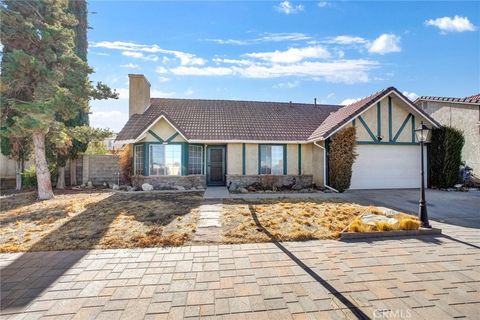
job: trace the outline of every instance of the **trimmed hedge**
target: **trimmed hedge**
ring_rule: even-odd
[[[453,187],[459,180],[459,176],[461,161],[461,155],[464,144],[464,139],[463,134],[460,130],[450,127],[443,126],[445,127],[435,128],[432,131],[432,137],[431,142],[428,147],[429,173],[431,187],[444,188]]]
[[[340,192],[347,190],[350,186],[352,173],[352,167],[357,155],[355,151],[356,145],[356,131],[355,127],[348,127],[334,135],[329,146],[329,185]]]

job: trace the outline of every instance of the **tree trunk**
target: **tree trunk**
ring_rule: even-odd
[[[15,171],[16,181],[16,186],[15,190],[16,190],[20,191],[22,188],[22,178],[21,173],[23,172],[22,167],[22,161],[16,160],[15,159],[16,173]]]
[[[76,159],[71,159],[70,162],[70,186],[74,186],[77,185],[76,172]]]
[[[45,135],[41,132],[35,132],[32,136],[34,151],[36,171],[37,183],[38,199],[43,200],[50,199],[54,197],[53,190],[52,192],[51,178],[46,159],[45,150]]]
[[[56,188],[59,189],[65,189],[65,167],[61,167],[59,166],[57,170],[58,174]]]

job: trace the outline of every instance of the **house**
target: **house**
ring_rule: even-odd
[[[328,151],[330,139],[340,130],[348,126],[355,126],[357,131],[357,149],[358,157],[353,167],[351,189],[399,188],[419,188],[420,164],[420,146],[415,140],[414,130],[422,121],[430,127],[439,125],[394,87],[387,88],[347,106],[292,103],[245,101],[150,98],[150,83],[143,75],[131,74],[129,78],[129,120],[118,135],[116,142],[131,148],[134,159],[134,184],[150,183],[157,188],[180,186],[189,188],[208,185],[247,186],[266,179],[276,186],[288,186],[298,189],[313,185],[328,186]]]
[[[443,125],[456,128],[464,133],[465,143],[462,152],[462,158],[466,164],[474,169],[475,174],[480,173],[480,93],[475,95],[463,98],[454,98],[430,96],[424,96],[417,98],[415,102],[422,110],[430,115],[434,119]]]

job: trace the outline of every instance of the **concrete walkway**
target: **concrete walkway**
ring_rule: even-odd
[[[221,234],[222,230],[221,225],[221,218],[223,206],[222,203],[214,200],[203,200],[203,201],[199,208],[199,219],[193,241],[197,243],[220,243],[222,235]]]
[[[385,319],[448,319],[456,317],[477,318],[480,304],[480,234],[477,229],[433,223],[444,230],[445,235],[367,241],[343,242],[331,240],[303,242],[197,246],[166,248],[77,251],[0,254],[2,319],[36,319],[40,318],[79,319],[176,319],[206,317],[213,319],[350,319],[364,318]]]
[[[224,199],[229,198],[229,193],[228,189],[224,186],[221,186],[215,187],[210,186],[205,190],[203,198],[207,200],[213,200]]]

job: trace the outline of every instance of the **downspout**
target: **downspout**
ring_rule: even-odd
[[[326,163],[327,159],[326,154],[326,148],[318,144],[317,145],[317,141],[314,141],[314,145],[322,149],[323,151],[323,159],[324,157],[323,166],[323,173],[324,187],[328,189],[337,193],[339,193],[340,192],[332,187],[331,187],[326,184]]]

